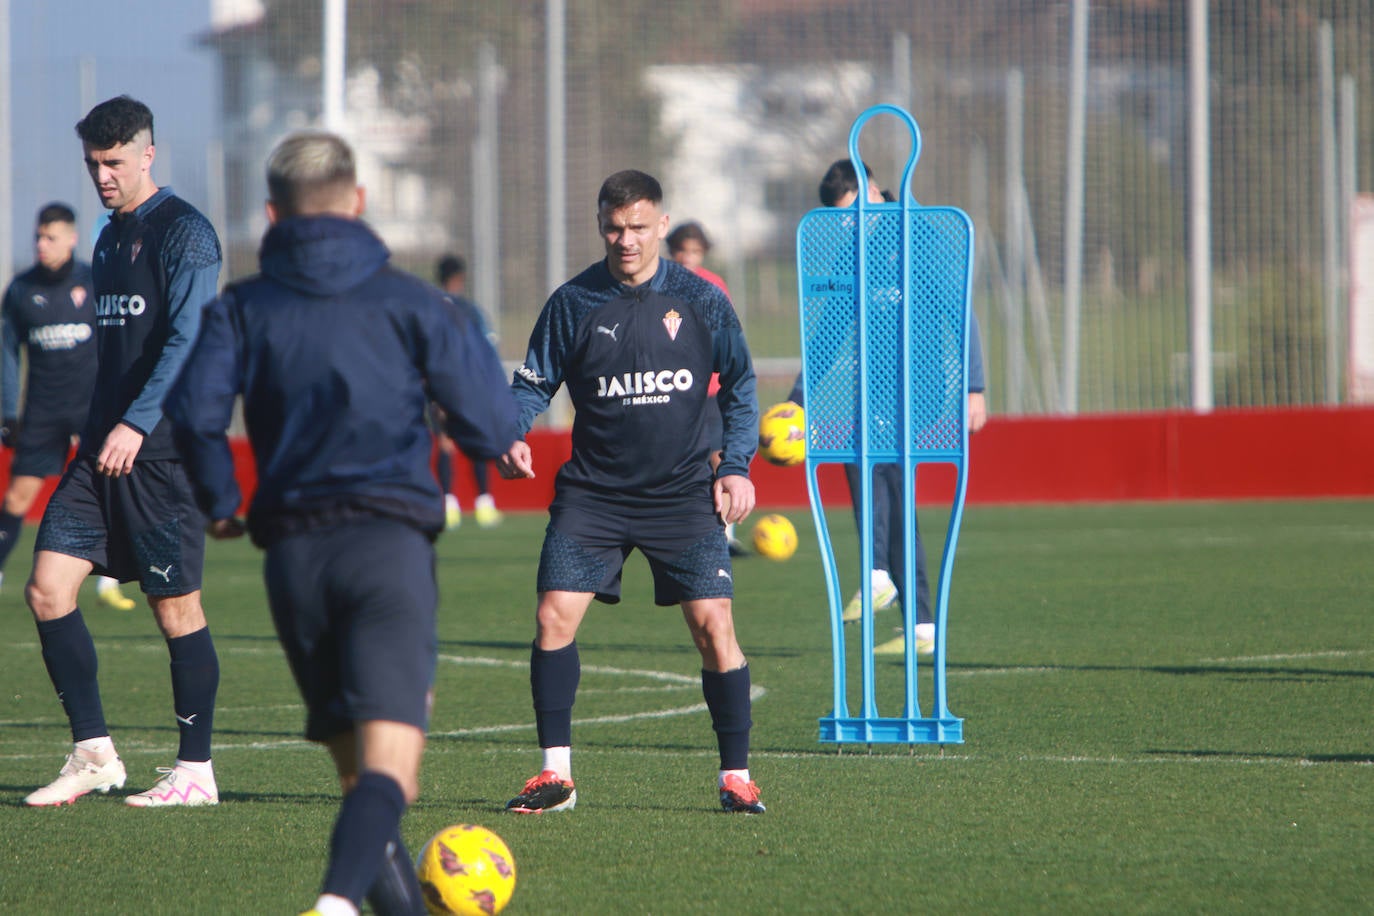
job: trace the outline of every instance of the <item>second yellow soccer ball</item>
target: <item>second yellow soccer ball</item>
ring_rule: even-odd
[[[792,402],[782,402],[769,408],[760,418],[759,443],[759,453],[770,463],[781,466],[795,466],[804,461],[806,454],[804,409]]]
[[[755,524],[752,531],[752,543],[756,552],[762,556],[777,561],[785,561],[792,557],[798,547],[798,537],[795,528],[789,519],[779,514],[768,514],[759,519]]]

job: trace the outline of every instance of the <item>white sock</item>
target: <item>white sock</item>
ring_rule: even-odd
[[[571,781],[571,764],[570,760],[571,748],[567,746],[543,748],[543,761],[542,770],[553,770],[560,779]]]
[[[933,640],[935,635],[935,627],[933,623],[918,623],[915,627],[915,634],[918,639],[923,640]]]
[[[489,493],[485,493],[477,496],[474,503],[474,508],[495,508],[494,497]]]
[[[106,763],[116,755],[112,739],[110,735],[82,740],[75,743],[75,747],[83,752],[83,756],[100,764]]]
[[[326,894],[319,897],[314,905],[314,909],[318,911],[322,916],[358,916],[359,910],[348,900],[339,896]]]
[[[213,771],[212,762],[207,760],[202,762],[191,762],[177,759],[173,762],[175,767],[186,769],[198,775],[204,775],[213,776]]]
[[[112,577],[98,576],[97,587],[98,591],[102,592],[110,588],[118,588],[119,584],[118,580]]]
[[[750,780],[749,769],[742,769],[720,770],[718,778],[718,787],[724,787],[726,776],[733,775],[737,776],[747,784]]]
[[[888,571],[880,569],[875,569],[871,571],[871,588],[874,593],[885,589],[894,587]]]

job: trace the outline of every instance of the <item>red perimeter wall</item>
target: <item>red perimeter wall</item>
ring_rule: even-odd
[[[1191,499],[1374,497],[1374,408],[1349,408],[1222,411],[1206,414],[1178,412],[1084,416],[1073,418],[993,418],[982,431],[971,437],[968,504],[1086,502]],[[567,432],[537,431],[529,436],[538,476],[534,480],[507,481],[491,470],[493,495],[503,510],[542,510],[551,501],[556,470],[571,452]],[[761,509],[799,508],[808,505],[803,469],[777,468],[756,458],[752,470]],[[918,501],[949,504],[956,481],[952,467],[932,464],[919,472]],[[827,465],[819,473],[823,493],[845,498],[842,469]],[[244,441],[235,441],[240,483],[250,493],[253,480],[252,461]],[[470,467],[460,458],[457,474],[460,500],[469,507],[474,493]],[[37,519],[55,481],[51,481],[30,516]],[[0,469],[8,474],[10,451],[0,451]]]

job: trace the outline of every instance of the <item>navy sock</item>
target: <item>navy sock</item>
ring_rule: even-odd
[[[210,761],[214,710],[219,678],[219,664],[209,629],[205,627],[184,636],[167,639],[169,653],[174,709],[180,734],[178,759],[191,762]]]
[[[580,658],[575,640],[564,648],[548,651],[532,646],[530,669],[531,688],[540,748],[571,746],[571,726],[572,710],[580,678]]]
[[[751,725],[750,672],[747,664],[739,668],[725,672],[702,671],[703,694],[711,716],[713,728],[717,735],[721,769],[747,769],[748,763],[749,742]]]
[[[380,773],[368,771],[361,773],[353,789],[344,797],[331,837],[329,862],[321,892],[344,897],[358,906],[373,887],[384,866],[388,845],[398,834],[399,823],[407,807],[402,789],[393,778]]]
[[[398,829],[386,846],[384,861],[376,879],[366,894],[366,900],[378,916],[424,916],[427,912],[417,875],[409,853]]]
[[[98,659],[91,635],[78,608],[71,613],[56,619],[36,622],[43,658],[53,685],[68,717],[74,742],[110,734],[104,718],[98,683]]]
[[[23,522],[23,518],[6,511],[0,510],[0,567],[2,569],[8,557],[16,545]]]

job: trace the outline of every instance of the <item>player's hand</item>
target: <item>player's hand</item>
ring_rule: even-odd
[[[3,419],[3,423],[0,423],[0,445],[6,448],[15,448],[20,428],[20,421],[18,417],[9,417]]]
[[[968,397],[968,426],[970,432],[978,432],[985,424],[987,420],[986,398],[983,392],[969,392]]]
[[[532,478],[536,477],[532,464],[532,452],[527,442],[523,440],[516,440],[510,447],[497,461],[498,470],[504,479],[526,478]]]
[[[751,479],[742,475],[727,475],[716,479],[713,485],[714,505],[715,510],[725,524],[741,523],[755,508],[755,489]]]
[[[119,477],[131,473],[137,455],[144,440],[144,435],[121,422],[115,425],[104,441],[97,458],[97,471],[108,477]]]
[[[213,539],[224,540],[242,537],[246,530],[243,520],[235,517],[212,520],[207,527],[207,532]]]

